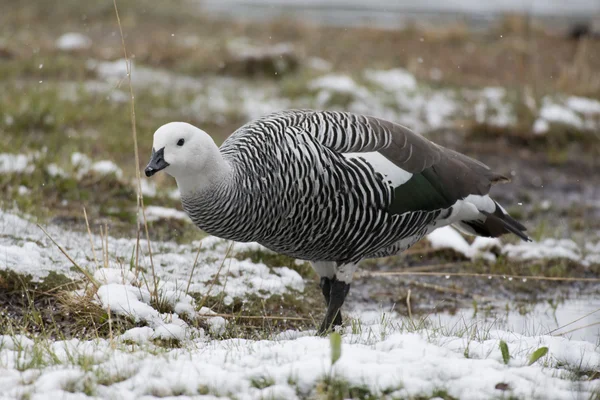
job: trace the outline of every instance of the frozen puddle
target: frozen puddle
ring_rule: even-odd
[[[564,301],[553,307],[550,303],[540,303],[526,309],[521,312],[517,309],[512,309],[508,311],[495,311],[490,315],[486,315],[486,310],[479,310],[474,316],[474,309],[463,309],[452,315],[446,312],[430,316],[429,320],[436,326],[444,326],[451,330],[463,329],[476,326],[484,326],[525,335],[545,335],[560,336],[575,340],[587,341],[600,346],[600,298],[581,298]]]

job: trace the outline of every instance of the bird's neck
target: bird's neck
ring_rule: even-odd
[[[228,182],[232,172],[232,166],[222,156],[216,147],[216,151],[211,153],[205,160],[204,167],[200,173],[195,171],[188,174],[182,174],[176,178],[178,187],[182,196],[187,196],[204,193],[213,190],[218,187],[221,187],[224,183]]]

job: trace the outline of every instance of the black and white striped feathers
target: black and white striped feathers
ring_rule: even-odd
[[[480,162],[431,142],[402,126],[372,117],[347,113],[292,110],[265,116],[238,129],[218,148],[206,133],[188,124],[170,123],[158,129],[154,138],[154,149],[163,151],[165,171],[175,177],[181,192],[184,209],[196,225],[210,234],[235,241],[255,241],[276,252],[306,260],[335,262],[339,265],[355,263],[363,259],[391,255],[405,250],[435,228],[451,224],[468,233],[486,236],[497,236],[510,232],[526,240],[525,229],[487,195],[492,184],[508,181]]]

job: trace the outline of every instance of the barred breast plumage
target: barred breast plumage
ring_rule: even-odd
[[[163,126],[155,133],[153,157],[146,171],[150,175],[162,168],[175,177],[182,194],[183,207],[195,224],[210,234],[237,241],[255,241],[276,252],[311,261],[322,278],[321,284],[329,308],[319,332],[341,322],[339,311],[356,265],[362,259],[396,254],[406,249],[437,227],[453,224],[466,233],[487,236],[496,236],[511,232],[526,240],[525,229],[487,195],[492,184],[508,180],[478,161],[430,142],[402,126],[373,117],[340,112],[291,110],[265,116],[238,129],[218,149],[203,131],[186,124],[174,123]],[[182,155],[194,160],[178,161]]]

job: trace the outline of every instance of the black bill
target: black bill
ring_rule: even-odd
[[[153,175],[157,172],[169,166],[169,164],[164,159],[164,147],[155,152],[154,147],[152,150],[151,158],[148,164],[145,169],[145,173],[148,178]]]

